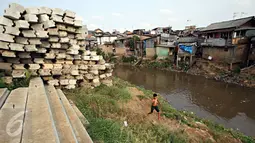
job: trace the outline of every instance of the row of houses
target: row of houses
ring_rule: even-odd
[[[234,64],[240,64],[248,65],[254,63],[255,57],[254,43],[255,39],[253,33],[255,30],[255,19],[253,16],[244,18],[220,22],[213,23],[204,28],[196,28],[196,26],[188,26],[183,30],[172,30],[172,27],[158,27],[148,31],[144,29],[137,29],[132,31],[125,31],[123,34],[116,31],[112,33],[106,32],[100,29],[93,30],[94,41],[106,52],[113,52],[117,55],[133,55],[151,58],[157,55],[158,59],[169,58],[178,64],[179,61],[187,62],[191,65],[196,58],[202,58],[210,60],[210,61],[227,63],[231,66]]]

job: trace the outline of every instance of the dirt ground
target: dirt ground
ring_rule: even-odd
[[[215,63],[203,60],[200,60],[196,62],[196,64],[191,67],[187,72],[187,73],[195,75],[201,75],[207,77],[205,78],[210,78],[228,83],[232,83],[248,87],[255,88],[255,66],[254,66],[250,68],[246,68],[242,69],[238,68],[238,66],[234,66],[232,70],[233,71],[229,70],[229,65],[219,63]]]
[[[151,99],[145,96],[143,92],[138,89],[134,87],[128,87],[129,91],[132,96],[132,100],[131,100],[127,103],[121,105],[122,108],[127,112],[132,112],[132,114],[125,114],[129,116],[124,116],[123,118],[128,121],[129,124],[138,123],[143,123],[145,122],[153,124],[153,125],[160,124],[166,127],[171,131],[183,131],[187,133],[191,142],[198,143],[196,142],[201,142],[201,140],[205,141],[216,142],[216,141],[211,133],[210,129],[204,124],[197,122],[195,123],[197,127],[197,128],[190,127],[184,124],[181,124],[179,121],[171,119],[161,116],[161,120],[158,120],[156,111],[153,112],[155,113],[148,115],[149,111],[150,113]],[[241,143],[240,139],[236,139],[229,135],[225,135],[217,139],[217,142],[226,142],[237,143]],[[165,111],[160,111],[163,112]]]

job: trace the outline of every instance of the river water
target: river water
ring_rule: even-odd
[[[168,71],[163,71],[155,69],[145,68],[137,68],[129,66],[116,66],[114,71],[114,75],[135,85],[149,89],[158,93],[166,98],[173,107],[180,110],[185,110],[194,112],[198,117],[209,119],[221,124],[228,128],[231,128],[239,130],[245,134],[251,136],[255,136],[255,89],[247,88],[236,85],[220,82],[204,78],[205,77],[189,75],[184,73],[179,73]]]

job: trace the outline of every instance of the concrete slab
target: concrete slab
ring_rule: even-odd
[[[62,9],[58,8],[54,8],[53,10],[52,8],[52,15],[56,15],[63,16],[64,15],[64,11]]]
[[[0,49],[3,49],[8,50],[9,48],[9,44],[11,43],[5,42],[0,41]]]
[[[40,76],[51,76],[51,69],[39,69],[38,72]]]
[[[20,37],[15,37],[15,42],[21,44],[30,44],[28,42],[28,38]]]
[[[14,20],[15,26],[16,27],[20,29],[29,29],[30,23],[29,25],[28,21],[24,20],[16,20],[15,22]]]
[[[51,46],[51,48],[61,48],[61,44],[59,43],[52,43]]]
[[[59,86],[59,80],[55,79],[53,80],[49,80],[47,81],[48,85],[57,86]]]
[[[0,41],[9,42],[14,42],[14,36],[7,34],[0,33]]]
[[[49,42],[59,42],[59,37],[55,36],[51,36],[49,39]]]
[[[19,64],[20,63],[20,59],[18,58],[6,58],[7,62],[8,63]]]
[[[44,28],[46,29],[55,27],[55,22],[52,20],[47,21],[43,22]]]
[[[12,65],[13,69],[18,70],[24,70],[25,69],[24,64],[14,64]]]
[[[48,15],[47,14],[43,14],[38,16],[40,24],[41,23],[47,21],[51,20],[50,19]]]
[[[44,30],[43,25],[44,24],[39,23],[41,24],[31,24],[31,28],[34,30]]]
[[[55,59],[56,55],[53,53],[46,53],[45,55],[45,59]]]
[[[54,69],[51,71],[52,75],[62,75],[62,69]]]
[[[54,36],[59,36],[58,28],[49,28],[48,31],[49,35]]]
[[[20,33],[19,28],[16,27],[4,26],[5,32],[4,33],[13,35],[18,36]]]
[[[66,53],[59,53],[58,55],[57,53],[56,59],[65,59],[66,57]]]
[[[24,64],[33,64],[33,61],[30,59],[20,59],[20,62]]]
[[[25,75],[26,71],[25,68],[24,70],[13,70],[12,73],[12,77],[15,78],[24,78],[27,76]]]
[[[17,10],[10,8],[6,8],[8,9],[5,9],[4,13],[4,17],[14,20],[17,20],[21,18],[20,12],[16,11]]]
[[[34,58],[34,62],[38,64],[44,64],[44,58]]]
[[[77,29],[72,26],[67,26],[66,29],[68,32],[75,33],[76,30]]]
[[[78,142],[91,143],[93,142],[87,132],[79,118],[72,107],[67,99],[63,93],[62,90],[58,89],[57,91],[63,105],[68,116],[72,126],[74,130],[74,132],[78,141]]]
[[[1,109],[5,102],[10,92],[9,91],[7,88],[0,88],[0,109]]]
[[[11,43],[10,42],[9,48],[10,46],[10,50],[15,51],[22,51],[20,52],[24,51],[24,45],[23,44]]]
[[[63,31],[67,30],[66,25],[64,24],[56,24],[56,25],[59,30],[63,30]]]
[[[1,24],[0,26],[0,33],[4,33],[5,30],[3,26]]]
[[[42,41],[42,45],[41,43],[40,47],[45,48],[50,48],[51,44],[47,41]]]
[[[33,70],[37,70],[41,68],[42,67],[38,64],[29,64],[28,67],[29,65],[29,69]]]
[[[13,26],[13,21],[5,17],[1,16],[0,17],[0,25],[9,26]]]
[[[40,7],[39,10],[39,14],[46,14],[51,15],[52,11],[53,10],[47,7]]]
[[[34,14],[26,14],[23,16],[25,20],[29,22],[34,23],[38,22],[38,17]]]
[[[28,88],[20,88],[13,90],[8,97],[4,105],[0,111],[0,141],[1,143],[20,142],[22,134],[22,125],[24,121],[24,117],[26,104]],[[18,125],[17,123],[18,121]]]
[[[40,78],[35,78],[30,81],[28,92],[27,108],[26,110],[27,112],[24,120],[24,124],[22,140],[23,143],[39,143],[43,142],[52,143],[60,142],[58,136],[56,129],[55,123],[54,123],[51,110],[50,111],[49,101],[46,95],[45,90],[42,79]]]
[[[67,35],[69,34],[65,31],[59,31],[58,34],[58,36],[62,38],[63,37],[67,37],[68,39]]]
[[[9,3],[9,8],[14,9],[20,13],[22,13],[26,10],[25,9],[23,6],[16,3],[11,3],[10,5]]]
[[[60,38],[60,43],[69,43],[69,38],[67,37],[63,37],[65,38]]]
[[[65,10],[65,12],[64,12],[66,17],[69,17],[74,19],[76,14],[75,12],[69,10]]]
[[[78,27],[82,27],[83,25],[82,20],[75,20],[74,22],[74,26]],[[78,32],[77,30],[76,32]]]
[[[47,95],[49,99],[50,105],[52,112],[53,117],[58,133],[60,142],[63,143],[78,142],[75,135],[68,117],[62,104],[62,103],[59,98],[58,93],[55,88],[55,87],[51,85],[52,86],[47,86],[45,87]]]
[[[69,17],[64,16],[66,17],[63,18],[63,23],[67,24],[74,25],[74,19]]]
[[[29,44],[36,45],[40,45],[41,43],[41,39],[37,38],[29,38],[28,40]]]
[[[18,53],[18,57],[24,59],[30,59],[31,57],[30,53],[26,52],[20,52],[22,53]]]
[[[22,35],[27,38],[36,38],[35,31],[33,30],[22,30]]]
[[[17,56],[16,55],[15,52],[11,51],[4,51],[1,53],[3,57],[9,57],[13,58]]]
[[[62,23],[63,21],[63,17],[58,15],[54,15],[56,14],[52,15],[51,14],[50,20],[53,20],[54,22],[58,22]]]
[[[24,48],[27,52],[34,52],[38,50],[35,45],[25,45]]]
[[[47,49],[46,48],[42,48],[40,47],[36,49],[39,49],[35,52],[38,53],[46,53],[47,51]]]
[[[40,30],[36,30],[36,32],[35,33],[38,38],[48,38],[49,36],[48,35],[48,31]]]

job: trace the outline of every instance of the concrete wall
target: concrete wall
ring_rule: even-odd
[[[156,48],[146,48],[146,57],[148,58],[152,58],[156,53]]]
[[[159,56],[157,57],[161,59],[162,58],[167,58],[169,55],[169,48],[167,47],[161,47],[157,46],[156,49],[156,54]]]
[[[99,45],[99,48],[101,48],[103,52],[104,51],[106,53],[113,53],[113,46],[108,45],[110,46],[103,45]]]
[[[247,47],[246,45],[238,45],[237,47],[233,48],[228,48],[228,50],[223,49],[225,48],[208,47],[203,47],[203,58],[206,58],[207,60],[208,56],[210,56],[212,57],[214,61],[221,62],[230,63],[232,61],[234,63],[240,62],[244,62],[247,55],[246,53]]]
[[[126,55],[126,48],[117,48],[119,47],[115,48],[116,50],[116,55],[121,56]]]

